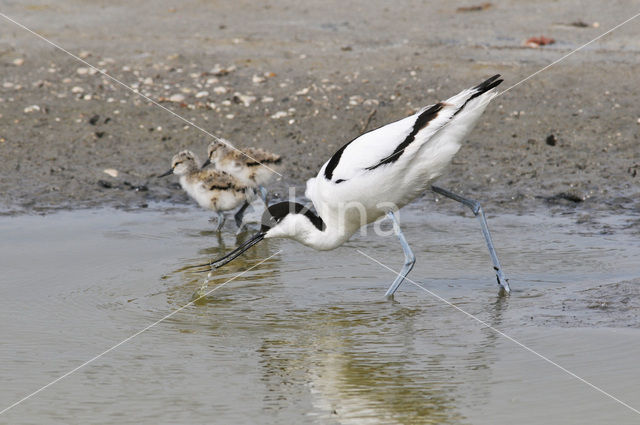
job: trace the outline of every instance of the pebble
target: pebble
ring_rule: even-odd
[[[85,50],[86,51],[81,51],[78,55],[81,59],[85,59],[92,55],[91,54],[90,52]]]
[[[12,61],[12,63],[16,66],[20,66],[24,64],[24,59],[22,58],[17,58]]]
[[[214,93],[219,94],[223,94],[227,93],[227,88],[226,88],[223,86],[218,86],[213,89]]]
[[[201,91],[195,94],[196,99],[197,98],[201,98],[205,97],[209,95],[209,92],[207,91]]]
[[[272,97],[267,96],[263,97],[261,101],[264,103],[270,103],[274,101],[274,98]],[[639,120],[640,122],[640,119]]]
[[[242,103],[245,107],[249,107],[256,99],[256,97],[251,95],[244,95],[239,93],[235,93],[234,96],[234,100],[238,99],[237,100]]]
[[[352,105],[359,105],[359,104],[363,103],[364,100],[362,96],[356,95],[349,97],[349,104]]]
[[[308,93],[309,93],[310,89],[311,88],[307,87],[296,92],[295,94],[300,96],[305,95]]]
[[[110,168],[108,169],[104,169],[103,172],[108,175],[114,178],[117,178],[119,173],[118,170]]]
[[[12,88],[14,84],[10,82],[7,81],[3,83],[3,88]]]
[[[252,81],[254,84],[258,84],[262,83],[266,81],[266,78],[258,75],[254,75],[253,74]]]
[[[234,118],[234,114],[228,114],[227,113],[226,118],[231,120],[232,119]]]
[[[221,67],[218,63],[210,71],[211,74],[218,76],[223,76],[228,74],[234,71],[237,68],[233,65],[226,68]]]
[[[206,82],[206,85],[209,86],[213,84],[215,84],[219,82],[219,79],[215,77],[210,77],[212,78],[208,78]]]
[[[90,68],[84,67],[80,67],[75,71],[80,75],[86,75],[88,73],[89,69]]]
[[[278,119],[286,117],[288,115],[287,112],[283,111],[279,111],[270,116],[273,119]]]
[[[71,90],[71,92],[75,94],[79,93],[83,93],[84,91],[84,89],[82,87],[78,86],[74,86]]]
[[[37,105],[31,105],[24,108],[24,113],[30,113],[40,111],[40,107]]]
[[[153,85],[153,79],[151,77],[147,77],[143,80],[143,84],[146,85]]]
[[[180,103],[184,101],[185,100],[185,96],[182,94],[174,94],[169,97],[169,101],[172,102]]]

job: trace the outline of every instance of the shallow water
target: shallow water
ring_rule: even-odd
[[[638,423],[639,415],[413,285],[404,283],[392,303],[381,298],[394,275],[356,251],[361,251],[398,270],[403,256],[395,237],[357,236],[336,251],[319,253],[287,241],[266,241],[215,274],[210,290],[282,249],[279,254],[0,416],[0,423],[22,424],[59,423],[388,423],[411,424],[446,423],[479,424],[545,423],[581,424]],[[76,211],[44,216],[5,217],[1,219],[0,331],[0,410],[15,402],[191,301],[206,275],[184,266],[199,264],[230,249],[238,242],[230,230],[218,238],[204,212],[172,208],[169,212]],[[638,239],[625,229],[630,218],[611,218],[586,226],[573,216],[530,215],[488,217],[498,252],[515,292],[509,298],[499,297],[482,236],[474,218],[433,213],[419,204],[401,212],[402,225],[418,260],[411,279],[621,400],[640,409],[640,344]]]

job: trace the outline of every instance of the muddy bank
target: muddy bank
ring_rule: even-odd
[[[283,177],[274,182],[273,190],[284,194],[289,185],[302,186],[339,147],[364,131],[400,118],[499,72],[505,77],[505,89],[625,19],[630,8],[571,2],[530,5],[510,2],[467,13],[457,11],[458,5],[407,5],[391,10],[385,1],[336,7],[305,5],[280,0],[256,8],[252,3],[193,3],[177,7],[167,2],[131,5],[80,3],[61,5],[12,5],[4,12],[197,125],[240,146],[258,146],[280,153],[287,159]],[[6,214],[101,206],[144,208],[156,201],[189,202],[174,181],[154,178],[165,170],[173,153],[188,147],[203,156],[209,137],[13,24],[5,22],[0,51],[2,78],[0,109],[0,209]],[[484,200],[491,211],[522,211],[545,207],[560,211],[578,209],[582,213],[639,210],[640,151],[638,147],[640,110],[637,99],[640,76],[637,72],[640,44],[631,27],[625,27],[495,99],[439,184]],[[555,44],[536,49],[523,46],[528,37],[542,34],[557,39]],[[108,169],[118,170],[117,178],[103,172]]]

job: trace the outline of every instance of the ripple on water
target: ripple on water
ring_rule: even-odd
[[[54,221],[41,218],[8,218],[2,233],[13,241],[0,252],[10,265],[4,271],[3,300],[8,300],[0,315],[7,344],[0,348],[1,400],[15,400],[184,305],[198,292],[214,290],[195,305],[190,305],[55,388],[33,398],[27,414],[37,423],[53,417],[71,418],[80,423],[129,421],[204,422],[214,415],[220,422],[325,423],[483,423],[523,423],[543,409],[555,418],[566,418],[577,402],[596,420],[626,423],[603,401],[521,348],[412,284],[403,285],[392,303],[381,298],[395,275],[354,251],[361,250],[397,269],[402,263],[402,253],[394,238],[356,236],[347,246],[321,254],[287,241],[264,241],[232,263],[212,273],[206,287],[202,289],[207,273],[192,267],[226,253],[246,238],[210,232],[206,214],[191,211],[165,215],[155,213],[63,214]],[[511,297],[498,297],[495,280],[476,221],[470,217],[430,214],[426,228],[423,213],[404,212],[402,226],[419,259],[410,278],[490,325],[504,331],[628,398],[639,397],[634,361],[639,351],[636,334],[619,334],[621,327],[638,327],[637,243],[626,233],[607,235],[586,231],[568,218],[496,216],[490,222],[499,254],[515,291]],[[281,249],[281,253],[233,280],[229,280]],[[61,225],[73,226],[78,232],[72,238],[59,231]],[[41,238],[54,241],[64,254],[56,254]],[[615,348],[615,353],[600,346],[600,340]]]

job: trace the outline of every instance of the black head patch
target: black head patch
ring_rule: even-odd
[[[301,204],[294,202],[282,202],[270,205],[263,215],[262,220],[261,232],[266,232],[277,224],[289,214],[304,214],[319,231],[324,231],[326,227],[321,218],[314,213],[307,207]]]

